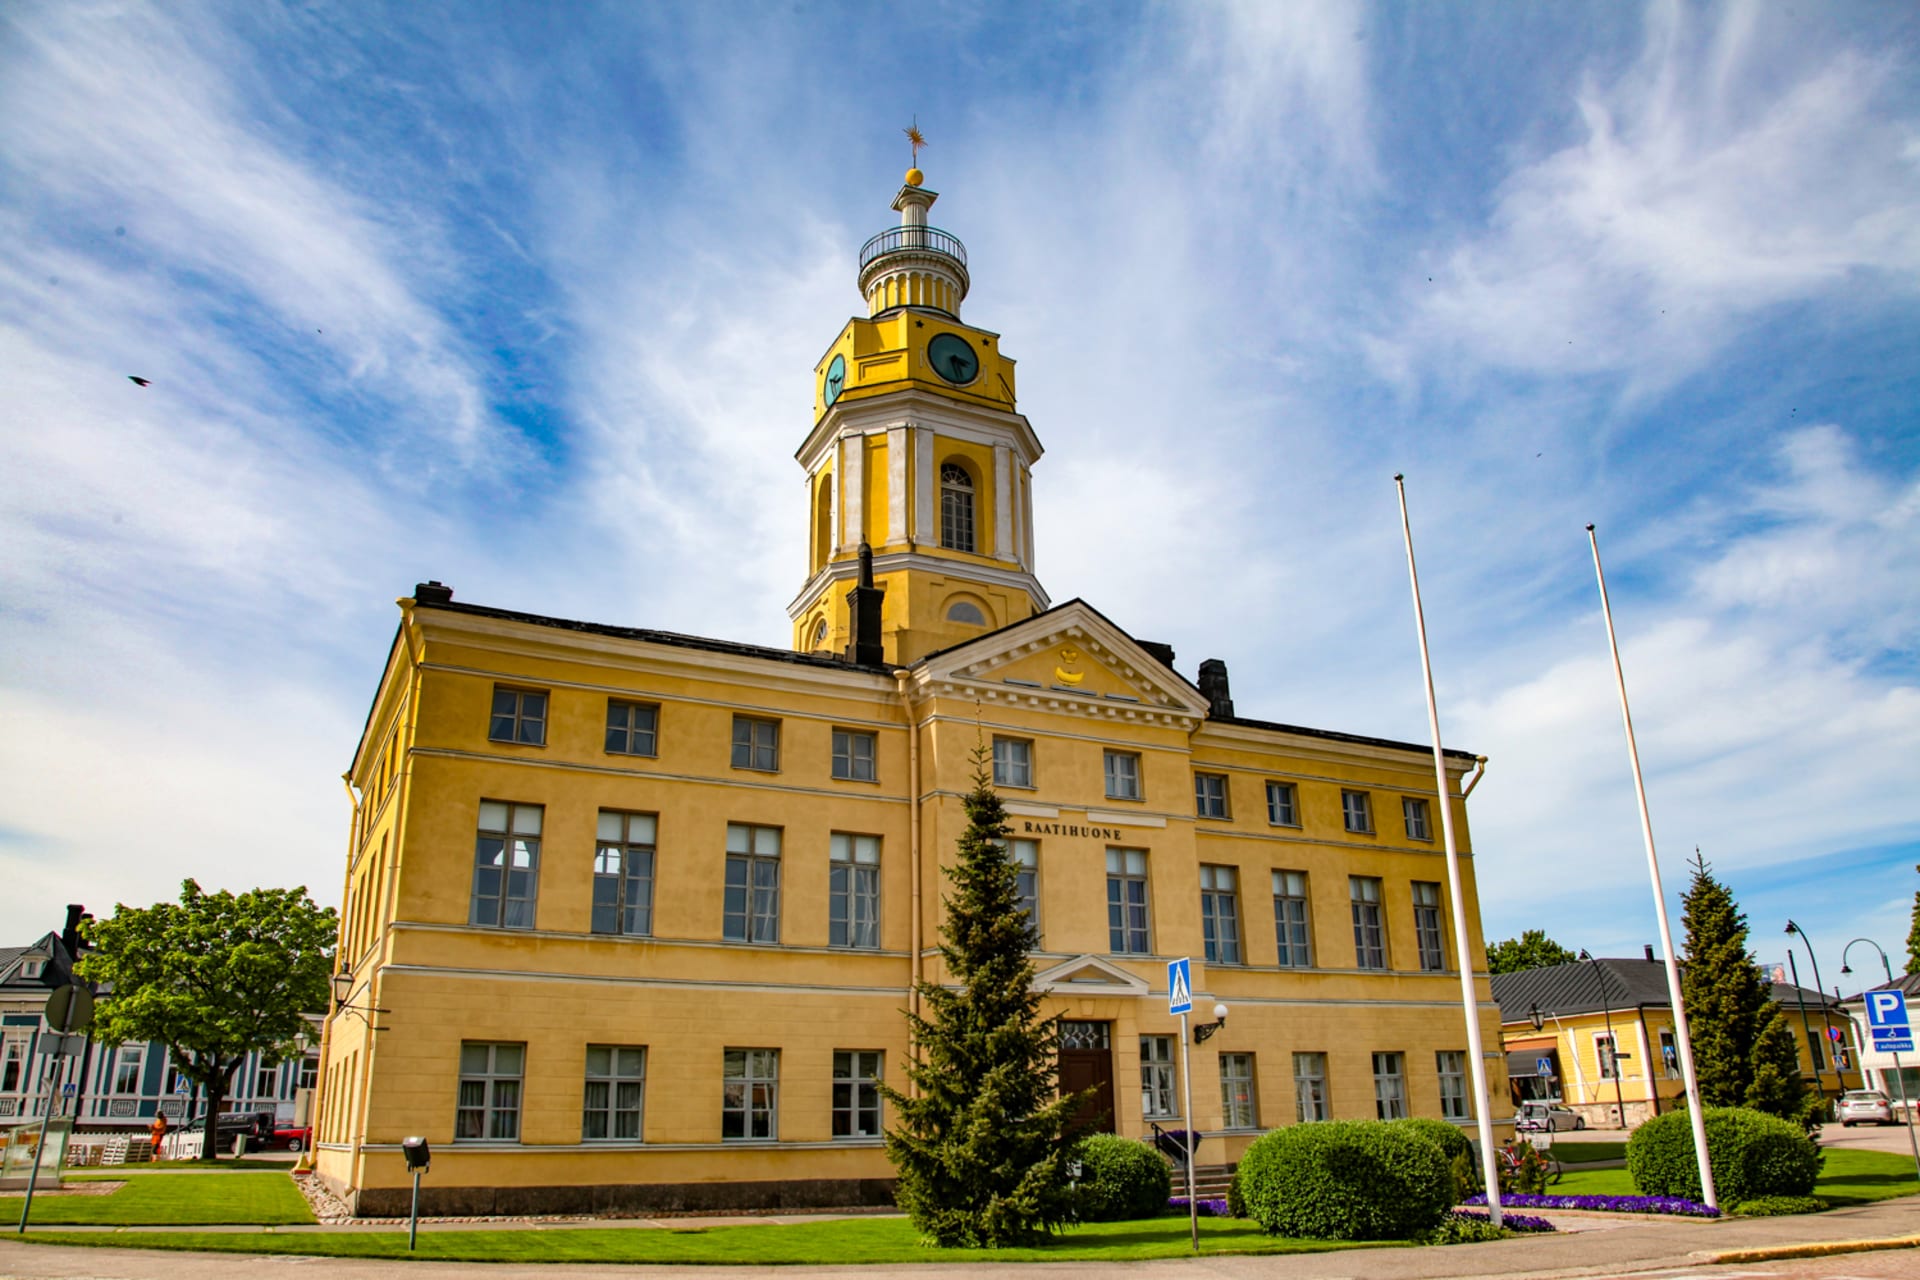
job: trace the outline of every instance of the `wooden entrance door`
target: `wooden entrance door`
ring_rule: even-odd
[[[1062,1021],[1059,1056],[1060,1089],[1063,1094],[1076,1094],[1091,1088],[1097,1090],[1077,1113],[1073,1123],[1094,1132],[1115,1132],[1113,1077],[1113,1065],[1108,1022]]]

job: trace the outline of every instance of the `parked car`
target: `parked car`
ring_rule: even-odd
[[[244,1136],[250,1149],[257,1149],[271,1141],[275,1128],[275,1119],[272,1112],[226,1112],[217,1116],[214,1131],[214,1139],[217,1151],[231,1149],[237,1140]],[[185,1126],[181,1133],[203,1132],[206,1118],[202,1117]]]
[[[1556,1132],[1564,1130],[1583,1130],[1586,1126],[1585,1119],[1566,1106],[1537,1101],[1527,1101],[1522,1103],[1514,1119],[1515,1128],[1521,1131],[1544,1132]]]
[[[269,1149],[285,1150],[294,1153],[300,1153],[311,1145],[311,1131],[309,1126],[277,1125],[267,1143]]]
[[[1872,1090],[1851,1090],[1844,1093],[1838,1102],[1837,1111],[1843,1127],[1850,1127],[1858,1123],[1893,1124],[1894,1119],[1889,1098],[1885,1093]]]

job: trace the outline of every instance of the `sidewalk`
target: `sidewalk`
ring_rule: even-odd
[[[1839,1251],[1868,1242],[1920,1249],[1920,1196],[1812,1215],[1714,1221],[1548,1212],[1563,1233],[1487,1244],[1428,1248],[1389,1248],[1322,1254],[1206,1258],[1135,1263],[1083,1262],[1020,1264],[1018,1271],[1112,1280],[1116,1268],[1142,1280],[1231,1277],[1264,1280],[1450,1280],[1490,1276],[1504,1280],[1566,1280],[1573,1277],[1669,1270],[1722,1260],[1740,1262]],[[257,1280],[263,1267],[302,1264],[300,1259],[34,1245],[0,1237],[0,1280]],[[486,1280],[544,1280],[558,1276],[631,1274],[696,1276],[716,1280],[762,1274],[763,1268],[718,1265],[662,1266],[492,1263],[485,1268]],[[399,1280],[474,1273],[472,1264],[329,1259],[304,1262],[308,1274],[366,1280]],[[783,1275],[851,1274],[867,1280],[971,1280],[1008,1269],[1006,1263],[781,1268]],[[715,1219],[712,1226],[816,1219],[771,1217]],[[229,1229],[289,1233],[353,1228],[282,1227]],[[475,1230],[483,1225],[450,1223],[421,1230]],[[561,1229],[609,1223],[551,1223],[531,1229]],[[706,1220],[675,1219],[658,1225],[684,1228]],[[359,1230],[405,1230],[401,1225]],[[631,1229],[647,1229],[652,1224],[636,1221]]]

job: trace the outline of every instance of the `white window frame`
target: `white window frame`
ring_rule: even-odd
[[[728,1048],[723,1051],[723,1081],[722,1142],[777,1141],[779,1132],[779,1050],[766,1048]]]
[[[643,1142],[647,1046],[588,1044],[586,1050],[583,1089],[581,1137],[583,1143],[620,1142]]]
[[[1248,1052],[1223,1052],[1218,1055],[1221,1081],[1223,1126],[1228,1129],[1259,1129],[1255,1054]]]
[[[727,824],[725,879],[723,886],[723,938],[729,941],[776,945],[780,942],[782,858],[783,833],[782,828],[740,823]],[[762,878],[770,869],[771,884],[764,883]]]
[[[618,698],[609,698],[604,749],[607,753],[649,758],[658,757],[659,704]],[[643,712],[647,722],[644,729],[637,723]],[[625,744],[616,746],[616,735]],[[620,713],[621,723],[616,723],[616,712]]]
[[[1435,1056],[1438,1081],[1441,1118],[1451,1122],[1461,1122],[1473,1119],[1468,1081],[1467,1054],[1460,1050],[1438,1050]]]
[[[832,765],[831,776],[837,780],[877,782],[877,737],[873,732],[853,729],[835,728],[831,732]]]
[[[543,805],[485,799],[479,802],[473,878],[471,887],[469,924],[488,928],[529,929],[536,927],[540,850],[544,819]],[[520,896],[513,892],[516,877],[524,877],[526,892]],[[482,891],[490,872],[499,878],[493,891]],[[489,852],[489,843],[499,844]]]
[[[1407,838],[1420,841],[1432,841],[1432,828],[1430,820],[1430,808],[1425,798],[1402,796],[1403,822]]]
[[[1151,887],[1148,878],[1148,854],[1146,850],[1109,847],[1107,851],[1107,882],[1110,952],[1117,955],[1152,955]]]
[[[883,1133],[882,1099],[878,1089],[884,1078],[884,1053],[878,1050],[834,1050],[833,1057],[832,1107],[832,1137],[843,1142],[880,1138]]]
[[[1196,817],[1215,820],[1231,820],[1230,798],[1230,785],[1226,774],[1196,771],[1194,775]]]
[[[590,904],[590,931],[597,936],[652,936],[653,896],[657,857],[657,815],[604,809],[598,812],[592,896]],[[611,928],[603,927],[603,911],[612,911]],[[603,888],[611,888],[612,902],[601,902]]]
[[[1269,825],[1296,828],[1300,827],[1298,788],[1291,783],[1270,780],[1265,783]]]
[[[1442,911],[1442,891],[1439,882],[1412,881],[1411,885],[1418,960],[1421,971],[1433,973],[1442,972],[1446,969],[1445,934]]]
[[[1280,968],[1312,968],[1313,962],[1309,873],[1287,869],[1273,869],[1272,874],[1277,955]],[[1298,937],[1290,936],[1297,927]]]
[[[763,772],[779,772],[780,720],[773,718],[741,714],[734,714],[731,734],[730,760],[732,768]]]
[[[1203,952],[1209,964],[1239,965],[1243,962],[1237,898],[1237,868],[1225,865],[1203,864],[1199,868],[1201,892],[1201,911],[1203,930]]]
[[[1356,967],[1367,971],[1386,971],[1389,967],[1383,900],[1384,886],[1380,877],[1350,876],[1350,902],[1354,936]]]
[[[992,740],[993,781],[995,786],[1022,789],[1033,789],[1032,742],[1026,739],[996,735]]]
[[[1622,1078],[1618,1064],[1617,1040],[1613,1032],[1600,1031],[1592,1033],[1593,1050],[1598,1078],[1602,1080],[1613,1080]]]
[[[1304,1123],[1327,1120],[1330,1116],[1327,1056],[1326,1052],[1298,1051],[1293,1054],[1296,1110],[1297,1122]]]
[[[118,1097],[138,1096],[143,1092],[142,1087],[146,1063],[146,1045],[142,1043],[124,1043],[117,1047],[115,1053],[112,1094]],[[126,1083],[129,1064],[131,1068],[132,1080],[130,1085]]]
[[[1176,1065],[1174,1055],[1174,1036],[1142,1034],[1139,1038],[1143,1120],[1179,1119]]]
[[[526,1054],[524,1042],[461,1041],[459,1087],[456,1103],[455,1142],[519,1142]],[[484,1051],[484,1061],[476,1061],[470,1050]],[[479,1088],[479,1099],[473,1102],[469,1086]],[[479,1132],[465,1132],[477,1118]],[[503,1057],[509,1058],[511,1065],[503,1065]]]
[[[1369,791],[1347,788],[1342,790],[1342,806],[1344,830],[1350,833],[1373,835],[1374,831]]]
[[[1015,866],[1019,898],[1028,910],[1037,937],[1041,927],[1039,877],[1039,840],[1015,838],[1010,841],[1010,857]]]
[[[1408,1116],[1405,1071],[1405,1054],[1398,1051],[1375,1051],[1372,1055],[1377,1118],[1383,1120],[1400,1119]]]
[[[834,831],[830,836],[830,870],[829,945],[838,948],[874,950],[880,947],[880,879],[881,837]]]
[[[1139,801],[1143,799],[1142,769],[1140,753],[1106,750],[1103,756],[1103,768],[1105,783],[1105,796],[1109,799]]]

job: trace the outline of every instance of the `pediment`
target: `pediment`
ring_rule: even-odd
[[[1034,617],[929,657],[914,672],[915,684],[924,692],[960,694],[987,703],[1032,706],[1110,719],[1178,724],[1190,730],[1206,717],[1207,703],[1200,693],[1109,620],[1082,601],[1074,600]]]
[[[1083,954],[1055,965],[1035,975],[1032,985],[1034,991],[1053,994],[1144,996],[1152,994],[1148,982],[1092,954]]]

